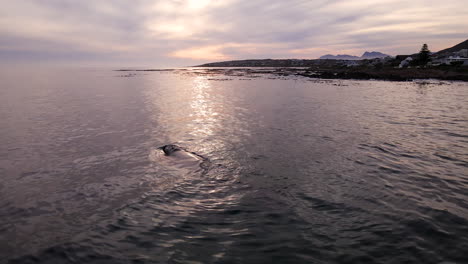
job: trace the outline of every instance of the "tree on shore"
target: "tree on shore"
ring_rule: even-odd
[[[418,61],[420,65],[426,65],[429,61],[430,59],[429,54],[430,56],[430,51],[427,44],[423,44],[423,45],[418,55]]]

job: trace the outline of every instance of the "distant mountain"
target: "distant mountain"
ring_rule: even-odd
[[[383,58],[390,56],[390,55],[385,54],[380,52],[372,51],[373,52],[368,52],[366,51],[361,57],[361,58],[366,59]]]
[[[323,56],[322,56],[318,59],[323,59],[340,60],[359,60],[362,58],[355,56],[343,54],[341,55],[334,55],[328,54]]]
[[[302,59],[252,59],[250,60],[240,60],[217,62],[207,63],[202,65],[194,66],[195,67],[311,67],[320,66],[331,67],[335,67],[339,65],[343,65],[343,62],[339,60],[334,60]]]
[[[374,51],[370,52],[366,51],[361,57],[343,54],[344,55],[334,55],[328,54],[320,57],[320,59],[343,60],[359,60],[368,59],[381,58],[388,57],[389,55],[379,52]]]
[[[362,60],[367,59],[382,58],[390,56],[389,55],[374,51],[370,52],[366,51],[361,57],[343,54],[339,55],[333,55],[329,54],[322,56],[318,60],[302,59],[260,59],[240,60],[228,61],[216,62],[208,63],[196,66],[194,67],[302,67],[323,66],[332,67],[343,64],[343,61],[354,60]]]
[[[463,49],[468,49],[468,39],[450,48],[445,49],[438,52],[436,54],[440,55],[440,54],[456,52]]]
[[[318,64],[318,60],[296,59],[253,59],[249,60],[241,60],[227,61],[208,63],[196,66],[194,67],[310,67]]]

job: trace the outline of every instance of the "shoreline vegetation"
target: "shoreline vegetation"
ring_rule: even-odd
[[[301,74],[297,74],[306,77],[328,79],[347,79],[370,80],[406,81],[411,81],[421,79],[435,79],[439,80],[462,81],[468,82],[468,67],[462,68],[446,68],[443,67],[439,68],[405,68],[401,69],[397,68],[377,69],[367,68],[357,69],[353,68],[349,69],[319,69]]]

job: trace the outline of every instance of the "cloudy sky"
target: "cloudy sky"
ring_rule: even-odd
[[[18,63],[65,64],[97,66],[103,65],[171,67],[192,65],[205,62],[224,60],[254,58],[316,58],[326,53],[360,55],[365,51],[379,51],[393,55],[417,52],[423,43],[427,43],[433,52],[468,39],[468,5],[466,0],[252,0],[28,0],[0,0],[0,64]]]

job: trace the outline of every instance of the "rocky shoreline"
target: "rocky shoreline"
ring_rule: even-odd
[[[389,69],[332,69],[308,71],[301,73],[297,73],[297,75],[313,78],[332,79],[348,79],[371,80],[373,79],[378,80],[401,81],[411,81],[417,79],[436,79],[441,80],[464,81],[468,81],[468,68],[448,69],[425,68],[417,69],[419,68],[403,69],[391,68]]]
[[[269,67],[265,68],[259,67],[234,67],[226,68],[222,67],[200,68],[195,67],[191,70],[183,69],[123,69],[117,71],[122,72],[149,72],[174,71],[188,74],[205,75],[221,75],[235,77],[246,77],[258,75],[293,76],[299,76],[318,79],[345,79],[368,80],[406,81],[410,81],[422,79],[431,79],[455,81],[468,81],[468,67],[462,67],[416,68],[390,68],[376,69],[352,67],[341,68],[329,67]],[[118,77],[133,77],[132,73]]]

